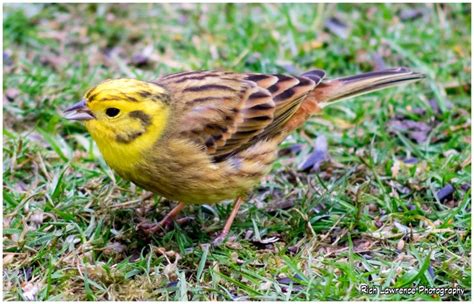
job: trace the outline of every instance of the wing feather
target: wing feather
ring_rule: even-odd
[[[266,137],[270,137],[278,134],[282,127],[294,114],[304,99],[314,88],[324,76],[320,70],[315,70],[307,73],[300,77],[277,74],[272,75],[251,73],[244,74],[216,71],[187,72],[168,75],[159,79],[157,83],[167,89],[172,97],[172,104],[174,112],[170,136],[181,136],[194,142],[203,147],[211,157],[218,161],[225,160],[228,156],[245,149]]]

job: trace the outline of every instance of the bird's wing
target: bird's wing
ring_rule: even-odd
[[[262,138],[270,137],[278,133],[281,128],[296,111],[307,94],[312,91],[324,76],[322,71],[317,70],[304,74],[300,77],[275,74],[271,75],[263,74],[242,74],[218,71],[210,71],[188,72],[168,75],[159,79],[157,83],[167,89],[172,97],[174,110],[173,132],[177,132],[175,135],[184,137],[202,145],[215,160],[222,160],[235,153],[243,150]]]

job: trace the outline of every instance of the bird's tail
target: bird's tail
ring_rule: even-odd
[[[286,128],[289,132],[298,127],[306,121],[311,115],[320,111],[320,109],[334,102],[383,89],[408,83],[417,81],[425,77],[423,74],[413,72],[406,68],[401,67],[366,73],[353,76],[339,78],[331,80],[323,80],[307,97],[302,103],[300,107],[291,119],[287,123]]]

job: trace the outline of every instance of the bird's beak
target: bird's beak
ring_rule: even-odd
[[[86,105],[86,103],[85,99],[84,99],[79,102],[71,106],[64,111],[64,118],[68,119],[69,120],[80,120],[78,121],[89,120],[96,118]]]

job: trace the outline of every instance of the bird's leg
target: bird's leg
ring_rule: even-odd
[[[181,202],[169,212],[158,224],[159,225],[165,227],[171,224],[172,222],[180,212],[181,210],[185,208],[186,205],[182,202]]]
[[[180,202],[177,206],[172,209],[158,224],[141,224],[137,227],[143,229],[146,233],[151,234],[155,233],[156,232],[161,229],[161,230],[165,230],[172,223],[175,218],[186,205],[184,203]]]
[[[227,220],[223,229],[217,238],[213,240],[213,245],[219,245],[225,238],[229,232],[233,222],[235,218],[242,203],[242,198],[238,196],[234,203],[233,209],[232,209],[231,213],[227,219]]]

